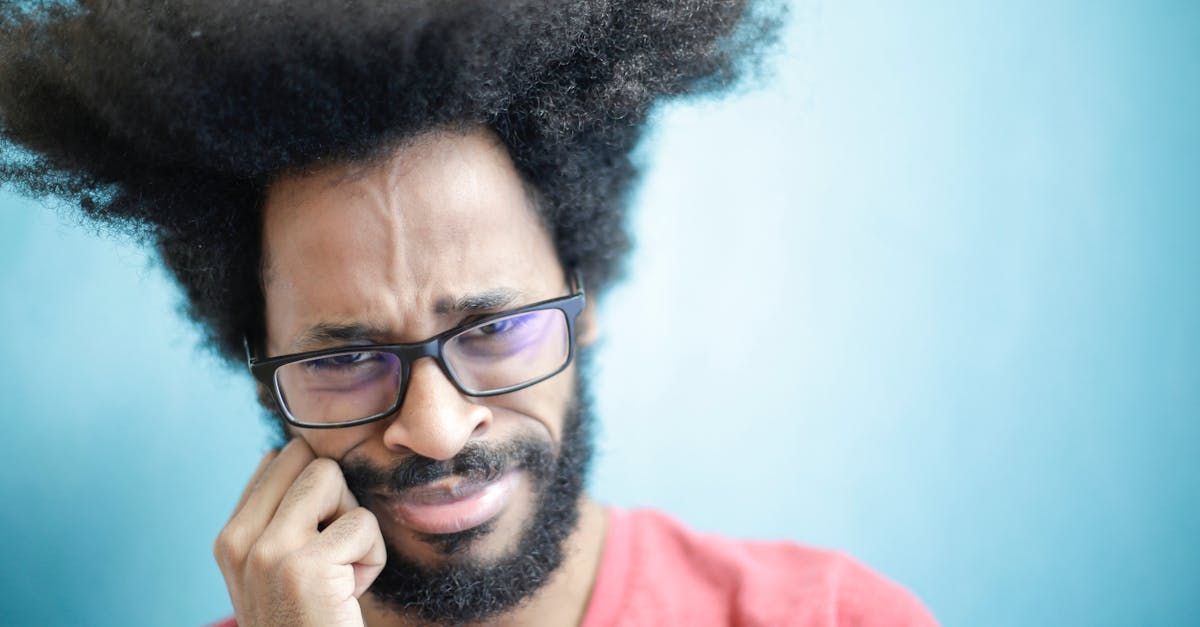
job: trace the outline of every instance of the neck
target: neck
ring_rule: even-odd
[[[607,514],[601,506],[585,496],[581,498],[579,524],[566,541],[563,562],[547,584],[528,601],[512,611],[482,624],[497,627],[517,627],[529,625],[577,625],[582,621],[601,560],[607,528]],[[415,620],[395,613],[371,599],[369,593],[361,599],[364,622],[367,627],[403,627],[419,624]]]

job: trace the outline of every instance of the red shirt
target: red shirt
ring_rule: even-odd
[[[841,553],[814,549],[787,542],[739,541],[689,530],[673,518],[650,510],[624,511],[610,507],[610,523],[601,564],[582,627],[682,625],[692,627],[713,625],[822,627],[843,626],[872,627],[921,627],[938,625],[914,595]]]
[[[932,627],[938,624],[917,599],[902,588],[841,553],[804,547],[790,542],[741,541],[691,531],[671,517],[654,511],[609,508],[609,523],[602,560],[581,627],[719,626],[872,627]],[[234,619],[227,619],[215,627],[237,627]]]

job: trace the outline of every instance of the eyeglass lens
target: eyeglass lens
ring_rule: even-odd
[[[466,393],[479,395],[503,390],[541,379],[561,369],[569,357],[569,331],[566,315],[560,309],[544,309],[510,315],[464,329],[445,342],[442,355],[448,371]],[[388,351],[349,351],[286,364],[276,371],[276,382],[285,407],[296,421],[311,424],[334,424],[353,421],[387,412],[396,403],[403,388],[403,369],[400,358]]]

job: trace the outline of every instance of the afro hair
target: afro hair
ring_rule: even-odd
[[[745,0],[436,0],[399,2],[384,0],[213,2],[206,0],[145,0],[21,3],[0,1],[0,182],[25,194],[66,201],[94,220],[150,242],[187,297],[187,311],[219,354],[232,361],[241,358],[242,338],[263,331],[260,279],[260,209],[268,184],[282,173],[331,163],[376,160],[399,141],[436,127],[487,126],[501,139],[536,199],[563,265],[581,270],[592,289],[602,290],[618,277],[629,242],[625,217],[638,170],[631,156],[656,105],[671,98],[721,93],[758,68],[763,50],[775,41],[784,8]]]

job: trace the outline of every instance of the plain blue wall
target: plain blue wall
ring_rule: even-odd
[[[846,550],[913,589],[947,625],[1193,625],[1200,570],[1200,7],[1194,2],[942,2],[796,3],[775,77],[762,91],[665,111],[643,153],[653,167],[639,195],[634,223],[639,243],[630,280],[605,302],[598,388],[603,427],[593,491],[610,503],[664,507],[698,528],[751,537],[782,537]],[[209,547],[268,440],[246,378],[197,349],[198,334],[177,315],[180,297],[144,252],[124,240],[100,237],[70,217],[8,194],[0,196],[0,395],[3,399],[0,624],[197,624],[228,612],[228,600]]]

